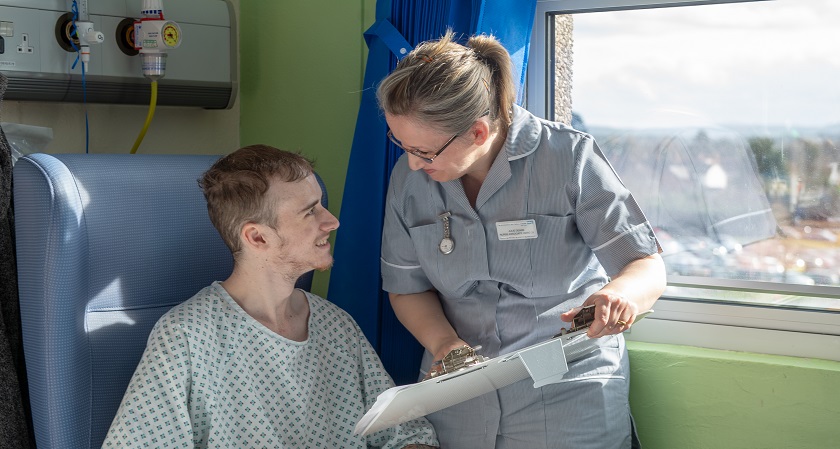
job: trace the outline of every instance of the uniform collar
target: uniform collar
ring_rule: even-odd
[[[513,105],[513,113],[512,122],[509,128],[504,148],[508,161],[512,161],[529,155],[536,150],[540,142],[541,132],[540,120],[532,114],[519,106]]]
[[[527,156],[536,150],[540,140],[542,128],[538,118],[519,106],[513,106],[513,119],[503,147],[492,164],[476,199],[476,210],[489,200],[512,176],[510,162]],[[450,193],[460,198],[467,206],[468,204],[460,179],[445,183]]]
[[[496,157],[479,192],[476,202],[475,209],[477,210],[495,194],[512,176],[510,162],[528,156],[536,150],[540,141],[541,131],[540,120],[529,112],[521,107],[514,105],[513,110],[513,119],[502,150]],[[466,210],[473,210],[465,194],[460,178],[442,183],[449,194],[458,200]]]

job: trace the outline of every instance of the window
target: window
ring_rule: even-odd
[[[654,225],[663,247],[669,286],[654,315],[661,325],[673,326],[675,322],[714,326],[720,335],[739,329],[752,329],[758,346],[730,347],[725,344],[697,345],[805,356],[798,347],[788,351],[764,348],[755,332],[788,332],[805,339],[818,334],[831,340],[813,344],[828,346],[826,351],[806,355],[840,360],[840,109],[840,26],[840,2],[829,0],[725,1],[557,0],[539,1],[531,47],[527,88],[528,108],[539,116],[566,122],[593,135]]]

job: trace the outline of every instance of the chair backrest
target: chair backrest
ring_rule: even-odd
[[[14,168],[14,203],[21,320],[34,426],[37,448],[99,448],[145,347],[149,331],[162,314],[215,280],[224,280],[232,270],[232,256],[210,222],[197,178],[220,156],[83,154],[67,155],[32,154],[19,159]],[[310,272],[298,281],[299,288],[310,289],[312,277]]]

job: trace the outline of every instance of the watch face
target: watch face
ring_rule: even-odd
[[[449,238],[445,238],[441,240],[439,247],[440,251],[444,254],[449,254],[453,251],[454,247],[454,241]]]

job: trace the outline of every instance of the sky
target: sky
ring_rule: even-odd
[[[612,12],[584,13],[574,15],[573,108],[588,125],[623,128],[665,128],[685,126],[736,125],[764,128],[819,128],[840,126],[840,0],[776,0],[744,3]]]

